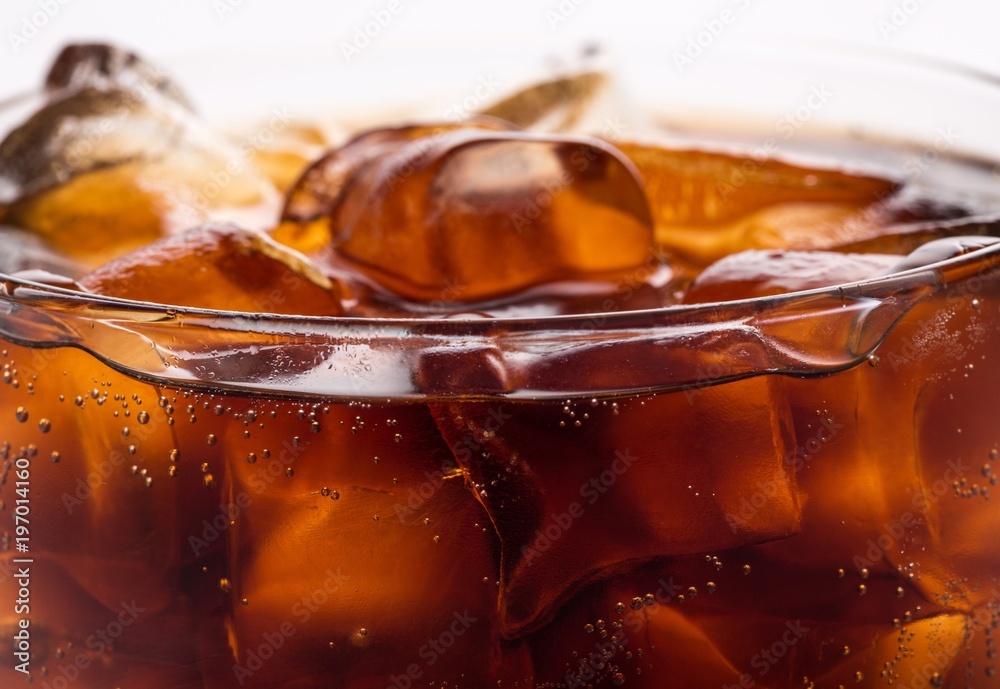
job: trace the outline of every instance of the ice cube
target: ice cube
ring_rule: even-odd
[[[276,313],[306,315],[338,315],[341,311],[339,286],[326,277],[305,257],[260,233],[243,230],[231,225],[213,224],[160,240],[106,264],[81,280],[82,287],[102,295],[173,305],[262,313]]]
[[[531,85],[492,104],[480,112],[484,115],[495,117],[511,122],[522,128],[548,132],[577,131],[586,127],[588,119],[595,102],[608,90],[609,79],[606,74],[596,71],[586,71],[572,75],[558,77]]]
[[[656,226],[657,241],[696,264],[704,265],[743,248],[824,249],[850,242],[858,234],[880,223],[891,214],[886,202],[901,188],[898,182],[876,176],[795,165],[772,158],[768,159],[697,150],[678,150],[645,143],[618,141],[614,142],[637,167],[646,186]]]
[[[192,634],[196,619],[181,608],[166,614],[150,611],[140,600],[122,599],[109,608],[99,604],[66,575],[67,564],[55,555],[50,557],[36,557],[29,567],[30,614],[18,614],[12,605],[0,611],[0,684],[6,687],[21,686],[27,678],[12,667],[22,662],[14,656],[14,635],[22,630],[19,621],[27,619],[31,659],[27,665],[33,682],[57,685],[66,684],[86,688],[133,685],[161,689],[172,687],[202,687],[201,674],[196,665]],[[7,559],[0,561],[0,594],[12,601],[19,599],[16,574],[24,565],[14,565]]]
[[[887,554],[893,562],[903,565],[914,559],[920,563],[921,581],[935,599],[949,601],[962,609],[981,604],[993,594],[1000,557],[990,534],[1000,525],[1000,506],[994,496],[997,491],[995,476],[1000,475],[1000,464],[993,456],[1000,441],[996,415],[984,411],[983,405],[1000,381],[1000,375],[983,361],[981,353],[991,351],[996,338],[972,344],[966,339],[971,332],[964,328],[979,328],[979,324],[958,324],[959,317],[950,319],[949,327],[963,328],[956,347],[968,347],[956,370],[931,375],[919,390],[913,423],[920,483],[911,487],[909,510],[918,517],[914,528],[926,543],[919,553],[905,553],[892,549]],[[913,374],[922,367],[916,362],[905,365]]]
[[[995,244],[1000,240],[994,237],[968,236],[963,235],[936,239],[928,242],[915,249],[904,258],[896,262],[888,272],[896,273],[926,266],[964,255]]]
[[[135,53],[113,45],[97,43],[68,44],[56,57],[45,79],[45,88],[57,95],[64,95],[68,91],[78,90],[85,87],[120,88],[142,91],[153,91],[191,110],[190,103],[178,85],[162,70]]]
[[[869,682],[910,687],[927,686],[969,686],[964,684],[943,684],[943,678],[952,670],[965,639],[966,618],[959,614],[942,614],[899,626],[889,625],[871,631],[859,630],[871,639],[866,643],[845,643],[846,633],[830,630],[827,646],[834,656],[840,648],[842,657],[839,663],[829,662],[824,667],[818,663],[811,663],[808,653],[801,653],[796,675],[807,676],[819,686],[847,686]]]
[[[937,293],[919,303],[894,329],[876,353],[883,364],[868,372],[869,386],[863,403],[901,427],[890,451],[909,459],[908,473],[886,476],[896,486],[891,501],[892,525],[901,536],[885,533],[884,558],[911,574],[930,600],[944,602],[966,611],[984,604],[993,594],[1000,557],[990,536],[1000,522],[1000,507],[995,499],[1000,441],[998,418],[991,401],[1000,381],[1000,372],[991,364],[999,341],[992,324],[1000,317],[1000,289],[996,283],[995,257],[986,254],[981,261],[971,261]],[[932,258],[953,240],[942,240]]]
[[[891,404],[873,404],[867,388],[881,369],[865,363],[826,377],[786,378],[781,385],[789,405],[794,442],[789,448],[784,461],[794,475],[801,512],[802,528],[795,538],[759,546],[764,562],[751,564],[755,572],[761,572],[760,582],[787,574],[786,584],[766,594],[761,590],[746,600],[763,611],[786,610],[784,601],[801,609],[805,599],[819,607],[816,618],[838,616],[868,622],[890,619],[905,612],[892,606],[913,606],[914,581],[892,561],[883,557],[887,549],[902,554],[911,561],[921,546],[910,529],[912,514],[907,515],[901,504],[916,479],[912,459],[903,450],[913,432],[899,416],[912,402],[905,391],[897,389],[897,399]],[[790,590],[796,580],[806,585],[823,576],[831,583],[822,590],[805,590],[798,596]],[[813,337],[830,337],[829,333],[820,328],[810,331]]]
[[[128,68],[108,67],[110,74],[103,74],[101,65],[118,65],[122,60],[101,61],[84,49],[78,72],[65,65],[58,71],[74,87],[54,90],[52,99],[0,141],[0,203],[8,204],[5,221],[42,235],[53,247],[93,265],[153,240],[210,219],[241,219],[260,228],[269,223],[277,211],[279,198],[272,185],[255,170],[243,153],[230,147],[185,107],[161,93],[162,83],[140,86]]]
[[[258,124],[256,129],[243,128],[229,136],[238,146],[257,147],[252,156],[252,163],[283,193],[287,193],[310,165],[315,160],[331,147],[332,137],[340,135],[317,123],[295,122],[276,124],[272,118],[268,123]]]
[[[745,682],[770,686],[867,686],[891,685],[922,686],[908,683],[920,672],[926,671],[925,680],[930,680],[936,670],[923,670],[932,663],[942,675],[952,666],[963,636],[965,617],[959,614],[943,614],[919,620],[860,624],[763,614],[736,613],[720,608],[713,609],[686,605],[681,610],[688,621],[714,642],[719,651],[739,673]],[[738,625],[741,634],[733,634],[734,625]]]
[[[899,256],[875,254],[844,254],[833,252],[813,251],[807,252],[767,250],[748,250],[718,260],[700,273],[684,294],[683,303],[699,303],[751,298],[826,287],[856,282],[877,277],[899,263]]]
[[[341,197],[345,187],[356,175],[361,168],[382,156],[394,152],[410,142],[420,139],[429,139],[424,145],[429,147],[434,140],[450,132],[465,129],[502,130],[511,129],[511,125],[495,118],[477,117],[458,123],[430,123],[403,125],[376,129],[363,132],[355,136],[348,142],[324,155],[310,165],[300,176],[288,193],[282,215],[283,220],[300,223],[314,221],[330,213]]]
[[[653,576],[639,574],[624,576],[589,587],[559,612],[555,620],[528,637],[535,663],[536,680],[540,685],[563,688],[624,686],[633,689],[658,689],[669,686],[700,687],[728,687],[739,684],[741,672],[720,651],[714,640],[682,613],[687,611],[671,601],[673,584]],[[741,635],[748,631],[741,627]]]
[[[502,542],[501,623],[504,634],[511,638],[544,624],[566,600],[585,585],[621,571],[631,563],[788,537],[800,530],[799,507],[790,465],[785,461],[791,445],[786,407],[773,379],[760,378],[646,398],[608,402],[584,400],[561,403],[440,403],[432,406],[436,420],[479,501],[485,506]]]
[[[229,466],[227,493],[244,506],[226,535],[229,543],[229,583],[225,597],[231,601],[235,664],[253,672],[254,685],[326,686],[333,675],[344,687],[391,686],[398,680],[407,685],[456,683],[483,686],[531,681],[530,659],[524,643],[501,641],[497,621],[497,544],[488,516],[464,486],[464,477],[444,445],[425,406],[383,406],[374,411],[360,406],[283,403],[257,399],[253,407],[257,414],[247,439],[241,430],[226,437]],[[276,633],[281,640],[260,669],[252,660]]]
[[[474,302],[499,297],[551,280],[617,280],[648,261],[653,250],[651,223],[643,190],[630,164],[615,150],[598,140],[579,137],[553,137],[465,130],[430,139],[419,139],[362,168],[339,200],[330,218],[336,255],[402,297],[421,301],[439,300],[446,293],[456,302]]]
[[[15,532],[13,515],[16,496],[13,468],[19,461],[29,463],[32,477],[31,514],[35,536],[28,551],[62,567],[89,596],[113,611],[122,601],[135,599],[151,616],[167,608],[176,594],[179,547],[175,534],[181,508],[177,488],[168,475],[169,454],[176,444],[154,386],[137,382],[97,362],[91,355],[77,349],[33,350],[7,344],[3,360],[6,377],[0,411],[4,419],[0,432],[0,449],[4,456],[6,482],[0,485],[0,498],[8,507],[0,516],[10,534]]]
[[[979,538],[997,518],[981,494],[988,481],[987,455],[997,440],[992,416],[964,405],[970,403],[984,409],[988,391],[997,383],[987,370],[971,370],[989,348],[990,339],[982,325],[995,309],[983,286],[992,283],[975,281],[975,297],[961,281],[949,287],[956,295],[935,295],[920,302],[896,323],[869,362],[828,377],[786,380],[785,385],[792,412],[796,442],[792,460],[803,507],[803,530],[795,539],[762,548],[785,567],[844,572],[844,580],[872,592],[872,579],[895,578],[902,591],[913,590],[936,604],[965,609],[980,602],[988,582],[976,573],[991,571],[997,562]],[[854,280],[919,267],[991,242],[982,238],[939,239],[905,258],[875,255],[857,256],[820,253],[743,253],[721,260],[696,280],[686,299],[693,301],[760,296],[779,286],[782,290],[820,286],[813,278],[819,273]],[[805,317],[798,329],[829,340],[832,333]],[[832,340],[850,344],[838,333]],[[952,493],[967,499],[953,500]]]
[[[34,350],[7,344],[3,351],[4,385],[0,414],[13,421],[0,425],[0,451],[9,467],[0,483],[0,531],[14,533],[15,477],[10,474],[21,457],[30,462],[32,531],[27,553],[33,560],[31,620],[35,673],[47,666],[50,679],[63,677],[87,688],[133,684],[152,687],[202,686],[197,660],[211,655],[216,663],[226,636],[219,617],[193,603],[189,571],[217,557],[225,541],[205,529],[218,527],[220,484],[208,490],[198,465],[205,463],[225,469],[214,457],[222,447],[210,440],[221,417],[202,408],[199,396],[166,391],[111,370],[89,354],[74,348]],[[14,545],[0,562],[0,580],[9,581]],[[193,547],[191,537],[209,540]],[[195,431],[194,411],[201,417]],[[219,620],[209,635],[205,630]]]
[[[910,678],[911,686],[916,686],[920,677],[930,675],[932,680],[944,687],[953,686],[974,689],[986,689],[996,686],[998,669],[997,631],[1000,627],[1000,591],[993,587],[988,602],[970,611],[966,618],[963,638],[958,640],[957,656],[948,664],[949,658],[941,653],[930,655],[932,667],[921,666],[918,671],[913,672]]]
[[[831,556],[825,561],[816,556],[816,542],[807,530],[810,526],[807,504],[803,509],[803,529],[792,538],[753,545],[674,558],[644,566],[638,572],[651,572],[671,585],[670,604],[683,604],[686,613],[698,612],[754,618],[764,625],[780,620],[808,619],[842,628],[889,626],[894,619],[902,620],[956,612],[952,607],[928,602],[919,589],[891,565],[875,562],[867,572],[849,569],[852,554],[844,550],[843,531],[834,533],[830,541]],[[728,654],[743,655],[743,639],[737,635],[720,643]],[[849,564],[846,568],[831,567],[837,554]],[[789,556],[796,546],[801,546],[803,557],[799,562]]]
[[[289,186],[281,215],[282,221],[272,232],[276,240],[308,254],[314,254],[328,248],[332,239],[329,215],[342,199],[346,188],[358,175],[365,166],[395,152],[411,141],[423,138],[425,147],[447,133],[462,129],[506,130],[513,128],[510,124],[498,119],[479,116],[455,123],[423,123],[381,128],[362,132],[341,146],[325,154],[297,173],[296,179]]]
[[[777,570],[758,572],[744,573],[737,550],[688,559],[696,567],[676,566],[670,561],[651,563],[587,589],[565,606],[551,623],[528,637],[536,664],[536,677],[555,686],[570,687],[593,682],[594,686],[624,685],[637,687],[688,686],[791,686],[795,685],[838,686],[892,679],[901,682],[933,660],[942,676],[954,665],[968,621],[960,614],[918,612],[920,616],[894,622],[889,618],[867,620],[841,618],[834,600],[823,616],[808,594],[800,595],[809,588],[822,596],[826,587],[820,571],[805,579],[794,573]],[[774,608],[749,609],[762,587]],[[788,588],[790,597],[782,602],[778,590]],[[892,601],[896,598],[881,591],[871,594]],[[740,548],[743,554],[755,548]]]

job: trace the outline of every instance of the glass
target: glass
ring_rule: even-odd
[[[1000,243],[896,274],[856,284],[730,302],[629,311],[627,281],[606,313],[542,318],[369,319],[270,316],[179,308],[100,297],[5,275],[0,300],[3,567],[0,593],[26,608],[6,608],[0,619],[14,667],[26,651],[41,687],[162,687],[681,686],[685,687],[996,686],[994,631],[1000,623],[1000,551],[994,534],[1000,514],[993,492],[1000,425],[993,398],[1000,387]],[[896,133],[926,153],[950,118],[962,135],[952,154],[974,151],[985,168],[1000,157],[982,114],[1000,106],[997,86],[973,75],[855,55],[783,61],[765,93],[745,91],[745,70],[769,70],[777,64],[762,50],[729,55],[720,48],[683,78],[648,70],[643,93],[671,95],[670,112],[728,111],[727,123],[704,122],[691,136],[766,142],[790,95],[821,73],[835,79],[839,106],[810,115],[793,145],[838,144],[843,160],[872,140]],[[681,139],[690,135],[679,119],[665,125]],[[891,82],[892,102],[869,100]],[[24,679],[8,664],[0,677]]]

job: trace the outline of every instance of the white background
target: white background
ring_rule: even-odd
[[[126,44],[169,66],[180,58],[202,60],[207,67],[240,59],[241,55],[289,54],[308,49],[311,60],[328,60],[332,69],[348,69],[368,61],[407,61],[418,55],[449,56],[492,47],[522,56],[563,52],[592,40],[616,50],[662,50],[665,59],[728,9],[734,18],[717,41],[787,41],[791,37],[809,42],[844,42],[928,55],[1000,75],[1000,2],[993,0],[664,0],[365,0],[0,0],[0,93],[7,96],[35,85],[53,54],[68,40],[109,39]],[[350,64],[342,56],[342,46],[380,10],[385,11],[391,1],[399,3],[399,11]]]

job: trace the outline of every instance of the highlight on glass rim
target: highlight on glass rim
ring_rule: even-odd
[[[167,69],[124,47],[84,42],[65,45],[34,92],[4,101],[0,162],[0,686],[92,689],[411,689],[631,687],[637,689],[997,688],[997,629],[1000,624],[1000,404],[1000,191],[991,158],[970,154],[941,129],[921,141],[861,127],[821,135],[803,124],[829,93],[817,84],[763,137],[672,125],[671,112],[645,106],[618,71],[588,62],[544,66],[434,121],[398,110],[360,123],[351,113],[252,112],[250,124],[209,122]],[[988,92],[1000,103],[998,86],[958,72],[944,77]]]

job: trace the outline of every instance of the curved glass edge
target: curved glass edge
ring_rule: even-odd
[[[1000,243],[938,263],[870,281],[771,297],[639,311],[529,319],[450,320],[296,317],[176,308],[97,296],[4,276],[0,293],[0,338],[39,350],[75,346],[127,375],[169,386],[298,397],[408,400],[438,398],[490,399],[501,398],[547,399],[571,396],[611,396],[696,389],[760,374],[823,375],[855,366],[874,352],[899,320],[917,303],[961,279],[1000,277]]]

